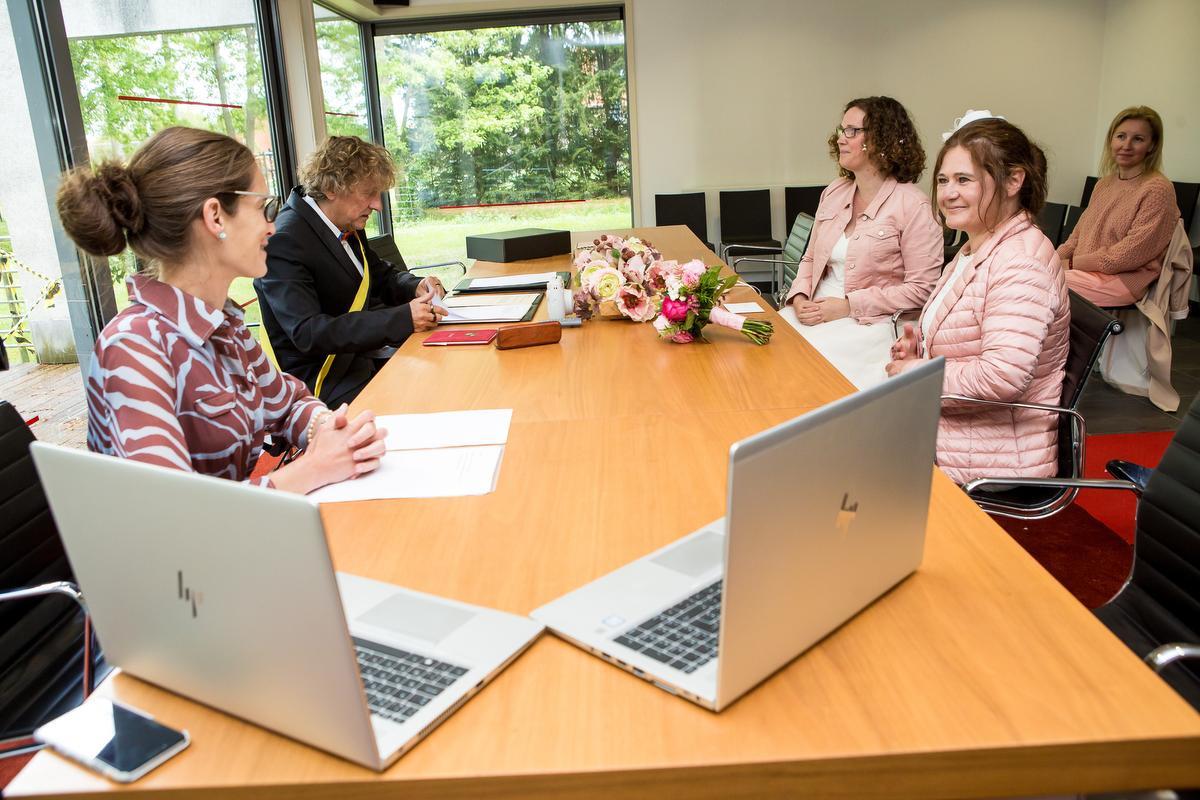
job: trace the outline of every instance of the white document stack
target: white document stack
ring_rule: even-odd
[[[485,410],[377,416],[376,425],[387,430],[386,451],[378,469],[367,475],[323,487],[309,495],[319,503],[329,503],[377,499],[424,498],[481,495],[491,493],[495,487],[512,416],[512,409]]]

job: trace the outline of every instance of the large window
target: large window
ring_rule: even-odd
[[[352,135],[370,141],[370,130],[363,59],[361,27],[358,23],[318,4],[314,4],[315,29],[318,49],[326,131],[328,136],[343,136]],[[368,236],[378,235],[381,230],[379,216],[372,214],[366,229]]]
[[[409,264],[439,262],[465,255],[465,235],[529,226],[578,230],[628,227],[631,223],[630,142],[624,23],[618,19],[481,27],[439,31],[380,29],[374,39],[384,142],[397,160],[399,177],[390,201],[394,235]]]
[[[63,15],[79,94],[89,153],[93,162],[108,157],[127,158],[155,132],[175,124],[219,131],[246,144],[255,154],[271,192],[281,191],[267,108],[263,66],[252,0],[215,0],[203,3],[179,3],[172,0],[112,0],[103,4],[85,0],[63,0]],[[131,252],[108,260],[118,308],[128,304],[124,279],[137,268]],[[255,297],[249,279],[238,279],[230,293],[241,304]],[[247,308],[247,322],[258,322],[257,306]]]
[[[358,23],[318,4],[314,4],[315,29],[318,46],[326,128],[329,135],[353,135],[365,139],[370,139],[360,27]]]

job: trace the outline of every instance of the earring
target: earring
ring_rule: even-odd
[[[227,235],[225,231],[221,230],[217,235],[218,240],[224,241],[227,237]]]
[[[861,150],[865,152],[868,149],[866,145],[864,143],[861,147]]]

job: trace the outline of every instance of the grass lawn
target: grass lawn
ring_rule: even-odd
[[[428,209],[423,219],[416,221],[397,220],[394,225],[394,238],[407,263],[412,266],[462,259],[466,256],[465,236],[524,228],[548,228],[574,231],[623,229],[632,226],[630,198],[617,198],[570,203],[556,203],[448,210]]]

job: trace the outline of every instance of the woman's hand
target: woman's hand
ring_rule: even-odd
[[[318,424],[305,452],[291,463],[272,473],[272,481],[278,488],[302,494],[306,494],[322,486],[366,474],[377,469],[385,449],[386,430],[376,426],[374,412],[363,411],[352,419],[348,419],[348,407],[344,404]]]
[[[818,324],[822,322],[820,306],[816,303],[809,301],[804,295],[797,295],[792,299],[792,304],[798,320],[801,324],[810,326]]]
[[[834,298],[822,298],[815,301],[815,304],[819,307],[822,318],[821,322],[827,322],[843,318],[848,317],[850,313],[850,305],[847,298]]]
[[[919,365],[925,359],[915,358],[900,360],[894,360],[888,363],[885,367],[885,372],[889,377],[893,377],[902,373]]]
[[[906,323],[902,334],[891,346],[891,357],[895,361],[917,358],[917,337],[913,323]]]

